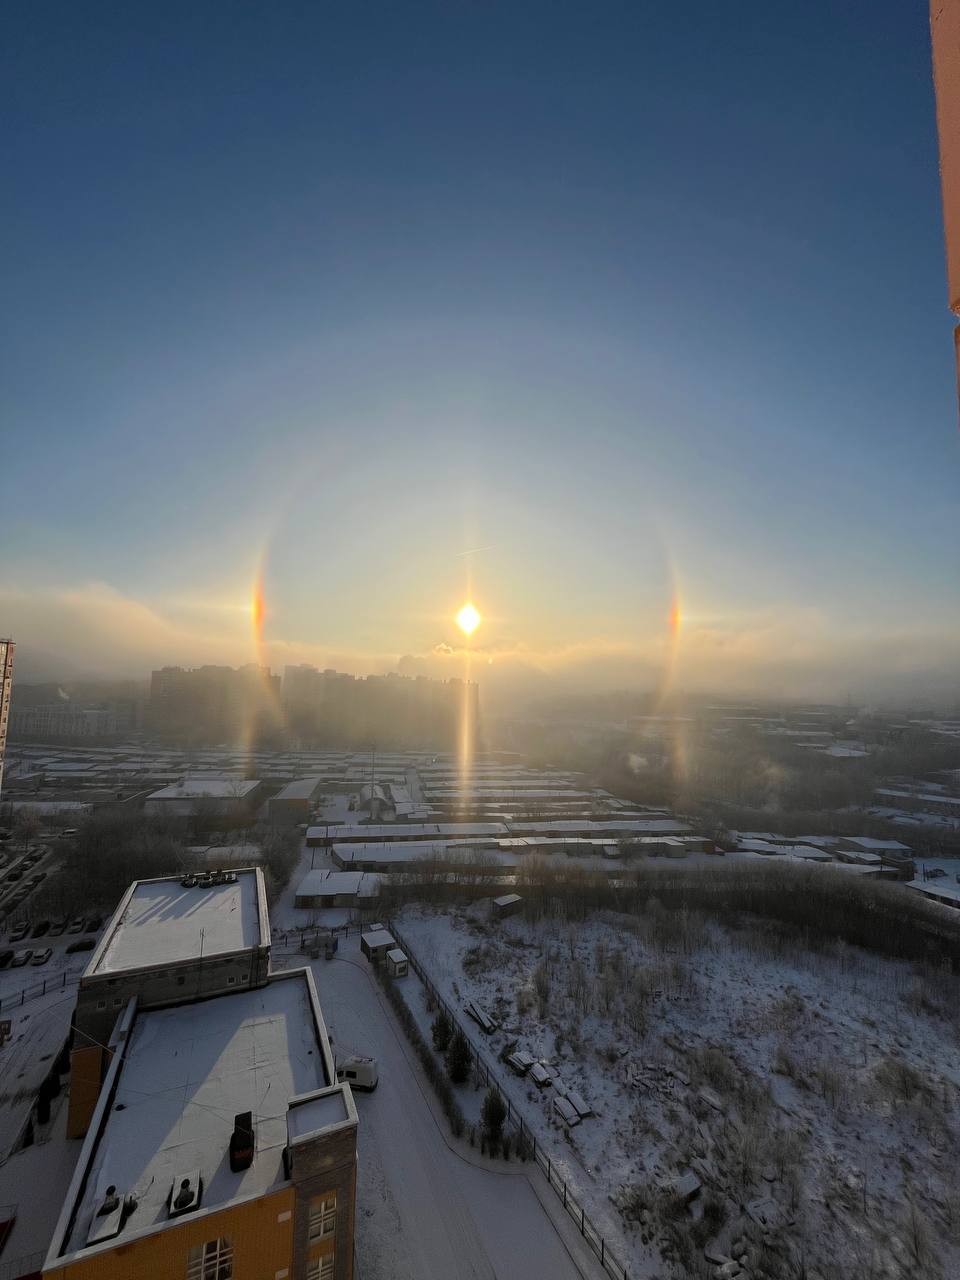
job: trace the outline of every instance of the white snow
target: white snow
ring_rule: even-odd
[[[654,1233],[629,1214],[630,1196],[694,1171],[723,1206],[722,1244],[740,1229],[739,1205],[771,1197],[781,1222],[774,1234],[788,1252],[804,1243],[808,1267],[821,1266],[823,1275],[853,1276],[858,1257],[905,1258],[912,1237],[908,1203],[915,1203],[922,1256],[877,1276],[960,1276],[955,1206],[960,1210],[960,1185],[952,1156],[960,1136],[960,1071],[955,1048],[960,996],[956,979],[827,943],[815,954],[773,932],[688,926],[670,912],[637,919],[609,914],[571,925],[555,920],[489,922],[486,902],[463,912],[435,913],[409,906],[394,921],[399,934],[455,1008],[480,1000],[500,1025],[489,1037],[475,1037],[490,1061],[511,1045],[551,1064],[560,1080],[541,1092],[502,1066],[497,1077],[633,1276],[664,1275],[665,1265]],[[596,1114],[570,1130],[554,1111],[557,1092],[590,1105]],[[750,1166],[746,1176],[737,1172],[737,1160]]]
[[[183,888],[178,877],[136,882],[108,927],[87,971],[89,975],[115,972],[239,951],[261,945],[260,926],[259,880],[255,871],[240,871],[235,883],[203,887]]]
[[[302,973],[293,972],[270,981],[265,987],[139,1015],[132,1026],[106,1123],[93,1150],[81,1196],[63,1251],[83,1249],[94,1212],[110,1184],[139,1202],[120,1234],[130,1234],[165,1224],[169,1197],[175,1176],[200,1168],[203,1184],[202,1208],[225,1204],[241,1196],[260,1194],[285,1180],[282,1155],[287,1139],[287,1108],[292,1097],[329,1086],[322,1049],[316,1033],[308,987]],[[255,1116],[256,1156],[248,1170],[232,1173],[226,1156],[236,1114],[250,1110]]]

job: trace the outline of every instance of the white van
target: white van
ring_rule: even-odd
[[[356,1055],[350,1055],[342,1058],[336,1057],[336,1073],[338,1081],[350,1083],[352,1089],[371,1091],[376,1088],[378,1081],[378,1070],[376,1060],[371,1057]]]

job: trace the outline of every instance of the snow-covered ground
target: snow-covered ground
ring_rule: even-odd
[[[54,954],[43,966],[28,965],[0,970],[0,1020],[11,1020],[10,1037],[0,1049],[0,1163],[7,1157],[22,1131],[42,1080],[67,1037],[76,999],[76,982],[90,958],[90,952],[67,954],[66,946],[76,941],[76,936],[28,938],[12,944],[3,933],[0,948],[43,950],[48,945]],[[47,988],[45,994],[37,995],[45,983]],[[22,992],[27,998],[19,1004]]]
[[[721,928],[660,910],[639,918],[606,914],[573,926],[557,919],[491,921],[484,903],[463,912],[409,907],[395,921],[440,990],[457,1006],[476,998],[501,1024],[485,1042],[489,1058],[514,1045],[553,1065],[564,1088],[579,1092],[597,1113],[569,1131],[553,1109],[554,1086],[540,1091],[502,1066],[500,1078],[513,1101],[548,1141],[572,1185],[633,1276],[728,1275],[779,1280],[801,1275],[839,1280],[960,1276],[960,1180],[954,1155],[960,1135],[960,1063],[957,1058],[960,984],[950,975],[932,975],[843,946],[809,952],[774,930]],[[665,1188],[690,1170],[703,1186],[688,1211]]]
[[[484,1161],[464,1143],[454,1142],[432,1091],[359,950],[357,933],[341,938],[337,959],[312,963],[323,1014],[335,1044],[377,1057],[380,1079],[375,1093],[355,1093],[359,1118],[356,1252],[358,1273],[365,1280],[419,1280],[420,1276],[455,1280],[593,1280],[601,1273],[568,1218],[564,1223],[539,1172],[531,1166]],[[274,944],[273,967],[309,963],[302,955]]]

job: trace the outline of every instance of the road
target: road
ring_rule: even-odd
[[[518,1165],[491,1169],[477,1166],[448,1143],[448,1128],[427,1100],[428,1085],[360,955],[356,935],[341,939],[338,960],[312,964],[323,1011],[334,1040],[347,1049],[377,1057],[381,1081],[374,1094],[355,1094],[359,1116],[357,1254],[358,1280],[579,1280],[599,1273],[573,1227],[556,1227],[543,1208],[530,1180],[540,1173]],[[275,966],[302,964],[301,957],[274,955]]]

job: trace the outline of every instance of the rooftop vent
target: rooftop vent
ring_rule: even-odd
[[[87,1246],[115,1237],[120,1232],[124,1211],[124,1200],[118,1193],[116,1186],[111,1184],[107,1188],[103,1198],[97,1207],[87,1235]]]
[[[235,1114],[234,1126],[229,1145],[229,1155],[230,1167],[233,1172],[240,1172],[250,1167],[254,1157],[255,1144],[251,1111]]]
[[[178,1174],[174,1179],[169,1197],[168,1210],[170,1217],[176,1217],[191,1211],[199,1207],[202,1194],[202,1182],[199,1168],[188,1173]]]

